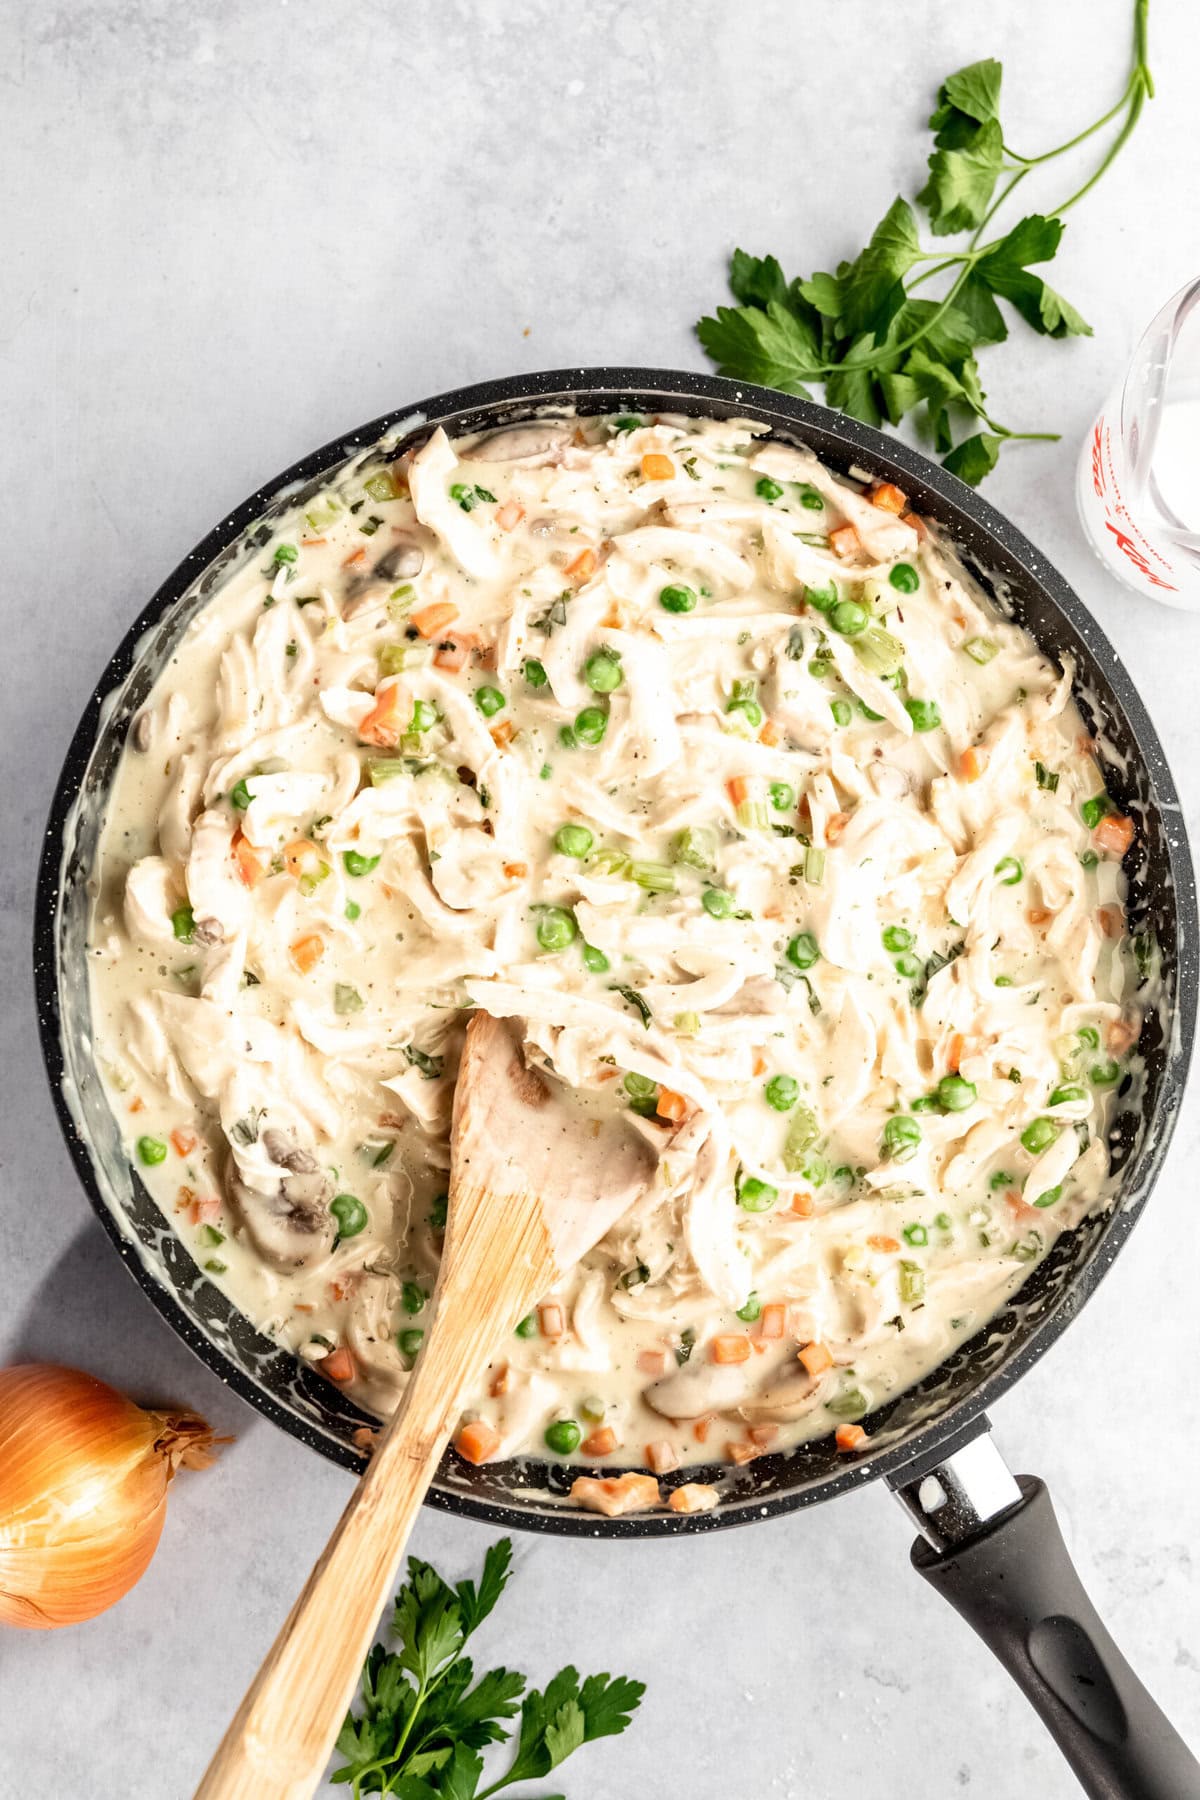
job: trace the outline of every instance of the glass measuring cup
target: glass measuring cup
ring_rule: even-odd
[[[1162,308],[1141,338],[1124,378],[1109,397],[1084,444],[1077,471],[1077,502],[1084,529],[1094,550],[1112,573],[1133,590],[1177,607],[1200,609],[1200,278],[1184,287]]]

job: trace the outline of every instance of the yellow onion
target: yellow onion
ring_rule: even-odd
[[[212,1431],[193,1413],[146,1411],[89,1374],[53,1365],[27,1364],[0,1370],[0,1624],[45,1629],[79,1622],[99,1614],[120,1599],[144,1573],[155,1551],[165,1520],[167,1488],[179,1463],[202,1467],[211,1462]]]

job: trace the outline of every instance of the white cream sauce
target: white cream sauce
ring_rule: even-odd
[[[1104,787],[1063,673],[987,602],[934,531],[747,424],[677,420],[542,421],[479,445],[434,435],[415,457],[357,468],[291,518],[197,618],[152,693],[119,769],[103,839],[91,949],[93,1010],[104,1079],[142,1174],[200,1262],[257,1324],[386,1415],[419,1351],[437,1268],[455,1066],[470,1006],[521,1019],[527,1057],[582,1092],[634,1107],[658,1160],[652,1188],[496,1356],[470,1412],[496,1431],[495,1455],[545,1451],[546,1428],[574,1421],[586,1462],[656,1467],[777,1447],[853,1422],[927,1373],[1007,1302],[1061,1231],[1107,1199],[1110,1100],[1137,1032],[1125,955],[1118,825],[1081,814]]]

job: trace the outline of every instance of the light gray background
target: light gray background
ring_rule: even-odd
[[[935,81],[978,55],[1004,55],[1010,140],[1023,150],[1059,141],[1110,103],[1126,75],[1128,0],[1009,0],[1004,6],[713,0],[387,4],[385,0],[127,0],[0,5],[0,368],[4,679],[0,952],[4,976],[0,1355],[78,1362],[144,1397],[177,1396],[238,1438],[213,1472],[179,1480],[160,1554],[140,1587],[112,1614],[76,1631],[0,1639],[0,1799],[174,1800],[187,1795],[349,1492],[349,1480],[240,1405],[173,1337],[110,1254],[59,1143],[36,1049],[27,954],[35,859],[51,789],[70,731],[112,647],[157,582],[226,509],[302,451],[396,404],[486,376],[577,363],[703,364],[691,322],[724,296],[723,258],[736,242],[806,271],[854,250],[895,193],[919,187]],[[650,1694],[631,1734],[582,1753],[563,1775],[574,1800],[829,1800],[1054,1799],[1076,1791],[1039,1724],[970,1635],[907,1568],[908,1526],[880,1489],[752,1531],[651,1547],[518,1540],[517,1580],[486,1647],[542,1679],[565,1660],[644,1676]],[[1199,1741],[1197,1253],[1198,1087],[1155,1202],[1113,1275],[1068,1337],[995,1413],[1009,1458],[1048,1477],[1086,1579],[1114,1632],[1183,1729]],[[1195,111],[1200,49],[1190,0],[1153,0],[1157,98],[1126,157],[1072,220],[1053,279],[1096,325],[1093,340],[1048,345],[1024,331],[985,357],[984,378],[1002,420],[1065,435],[1009,454],[987,490],[1075,581],[1130,665],[1167,744],[1194,834],[1200,797],[1199,622],[1125,595],[1090,559],[1073,512],[1072,474],[1080,441],[1142,324],[1199,266]],[[489,1532],[426,1513],[413,1548],[460,1574],[475,1565]],[[1036,194],[1052,205],[1068,173],[1053,168]]]

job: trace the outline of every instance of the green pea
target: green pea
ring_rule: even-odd
[[[737,1310],[737,1317],[744,1322],[751,1323],[757,1321],[761,1314],[762,1304],[758,1297],[757,1293],[752,1291],[745,1304]]]
[[[852,709],[849,703],[844,700],[838,699],[831,702],[830,708],[835,724],[840,727],[848,726],[852,719]]]
[[[608,713],[600,706],[590,706],[583,709],[577,716],[574,723],[574,738],[580,742],[593,746],[598,745],[603,739],[606,733],[608,721]]]
[[[1098,1048],[1100,1040],[1098,1031],[1094,1027],[1086,1026],[1079,1029],[1076,1034],[1081,1045],[1093,1049]]]
[[[631,1071],[624,1075],[623,1086],[627,1094],[633,1098],[643,1099],[656,1097],[658,1093],[658,1083],[652,1079]]]
[[[786,948],[786,956],[795,967],[803,971],[812,967],[820,958],[820,950],[815,936],[810,932],[802,932],[793,937]]]
[[[600,973],[607,972],[611,967],[609,959],[603,951],[585,943],[582,948],[582,955],[585,968],[594,973]]]
[[[858,701],[858,709],[861,715],[870,722],[880,722],[885,718],[883,714],[876,712],[868,706],[865,702]]]
[[[701,903],[705,911],[716,920],[730,917],[734,910],[734,896],[726,890],[719,888],[706,888],[701,897]]]
[[[915,1155],[922,1138],[921,1128],[915,1119],[906,1115],[897,1115],[887,1121],[882,1134],[884,1151],[895,1161],[908,1161]]]
[[[906,594],[913,594],[920,586],[920,578],[915,568],[906,563],[898,563],[889,572],[889,582],[899,592]]]
[[[1054,1205],[1061,1199],[1063,1190],[1061,1183],[1040,1195],[1033,1203],[1035,1207],[1044,1209]]]
[[[1001,859],[995,866],[993,871],[1000,879],[1002,885],[1010,886],[1018,884],[1024,876],[1023,864],[1019,860],[1010,856]]]
[[[371,856],[366,856],[354,850],[350,850],[343,853],[343,862],[347,874],[353,877],[359,877],[367,875],[377,867],[381,859],[381,855]]]
[[[402,1331],[398,1334],[397,1341],[400,1352],[407,1357],[414,1358],[419,1352],[422,1346],[425,1334],[423,1330],[418,1328],[410,1328]]]
[[[894,958],[894,968],[903,979],[914,980],[922,973],[922,965],[919,959],[910,953],[904,953]]]
[[[1086,1093],[1082,1086],[1071,1083],[1058,1086],[1051,1093],[1048,1100],[1050,1106],[1081,1101],[1086,1099]]]
[[[822,586],[806,586],[804,593],[804,599],[806,604],[823,613],[829,614],[838,602],[838,588],[833,580]]]
[[[1092,1065],[1089,1071],[1089,1078],[1093,1085],[1101,1087],[1115,1085],[1120,1078],[1120,1066],[1116,1060],[1108,1060],[1101,1063]]]
[[[544,1433],[544,1440],[548,1448],[557,1454],[565,1456],[575,1451],[581,1439],[581,1427],[573,1420],[554,1420]]]
[[[504,694],[497,688],[493,686],[484,686],[475,691],[474,699],[479,711],[486,717],[492,717],[505,707],[506,702]]]
[[[974,1104],[977,1098],[976,1086],[955,1073],[944,1077],[938,1082],[937,1095],[940,1104],[947,1112],[957,1112],[964,1111]]]
[[[229,797],[231,806],[238,811],[245,811],[251,803],[252,797],[248,789],[245,778],[242,778],[231,791]]]
[[[923,733],[939,728],[941,724],[940,710],[935,700],[909,699],[904,702],[905,709],[909,716],[916,732]]]
[[[620,659],[611,651],[601,650],[588,657],[584,669],[584,677],[588,686],[595,692],[606,694],[612,692],[622,685],[624,678]]]
[[[166,1159],[168,1148],[166,1141],[147,1135],[138,1138],[136,1147],[138,1158],[143,1165],[149,1167],[159,1165]]]
[[[185,944],[192,944],[194,937],[195,920],[192,908],[186,904],[174,910],[170,918],[174,935],[177,940]]]
[[[337,1222],[339,1239],[351,1238],[361,1233],[368,1223],[367,1209],[357,1197],[347,1193],[341,1193],[334,1196],[330,1203],[330,1211]]]
[[[585,857],[595,843],[593,833],[586,827],[571,823],[564,823],[556,832],[553,840],[555,849],[562,854],[579,859]]]
[[[559,727],[558,736],[559,743],[566,749],[573,749],[577,747],[577,740],[574,730],[569,726],[563,725]]]
[[[529,686],[538,689],[545,687],[548,683],[547,673],[543,665],[539,660],[531,658],[525,661],[523,665],[523,671],[525,679]]]
[[[835,631],[841,635],[849,637],[858,635],[865,631],[870,621],[870,615],[866,607],[854,600],[841,600],[833,607],[829,615],[830,623]]]
[[[914,941],[913,933],[901,926],[893,925],[884,928],[882,934],[882,942],[885,949],[892,953],[898,953],[912,949]]]
[[[902,1235],[908,1244],[918,1247],[928,1245],[928,1231],[923,1223],[916,1222],[903,1226]]]
[[[780,484],[768,476],[763,475],[757,480],[755,486],[755,492],[757,496],[772,504],[782,496],[784,490]]]
[[[1083,803],[1080,810],[1083,821],[1090,829],[1094,829],[1109,810],[1111,806],[1111,802],[1107,793],[1102,792]]]
[[[786,1074],[778,1074],[771,1077],[765,1085],[764,1093],[768,1106],[779,1112],[787,1112],[795,1105],[799,1092],[799,1085],[795,1078]]]
[[[807,484],[800,484],[799,493],[801,504],[806,509],[816,511],[824,510],[824,500],[820,493],[813,485]]]
[[[547,906],[541,909],[536,934],[539,945],[545,950],[555,952],[567,948],[577,935],[577,927],[571,912],[559,907]]]
[[[522,1339],[529,1339],[535,1337],[539,1334],[539,1324],[537,1312],[531,1312],[520,1320],[515,1328],[515,1334]]]
[[[770,1210],[774,1205],[778,1197],[778,1191],[774,1186],[755,1177],[747,1177],[742,1181],[738,1194],[738,1203],[744,1210],[754,1213]]]
[[[1054,1143],[1060,1134],[1060,1126],[1054,1121],[1045,1117],[1041,1117],[1031,1122],[1021,1134],[1021,1144],[1032,1155],[1037,1155]]]
[[[771,805],[775,810],[784,811],[791,810],[796,804],[796,792],[792,786],[783,782],[772,782],[769,787],[769,796]]]
[[[344,911],[344,915],[348,920],[352,922],[358,919],[361,915],[362,908],[359,903],[351,900],[347,902]]]
[[[939,1103],[935,1094],[919,1096],[910,1102],[910,1112],[914,1114],[920,1114],[936,1112],[939,1110]]]
[[[404,1311],[411,1316],[416,1314],[423,1310],[428,1297],[426,1292],[419,1284],[412,1282],[405,1282],[402,1288],[401,1301]]]
[[[694,610],[698,603],[695,591],[688,586],[681,584],[673,584],[664,587],[660,592],[659,599],[660,605],[670,613],[681,614]]]

